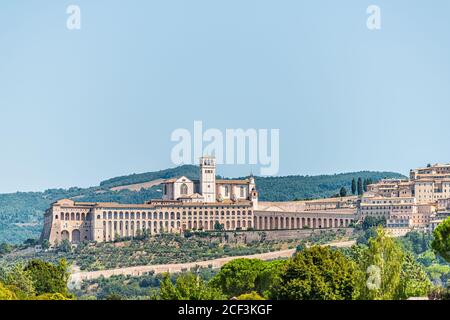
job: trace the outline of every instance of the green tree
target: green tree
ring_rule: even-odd
[[[13,247],[10,245],[6,243],[1,243],[0,246],[0,256],[6,254],[10,253],[12,251]]]
[[[367,300],[391,300],[396,298],[398,291],[402,269],[404,254],[399,245],[395,243],[393,239],[386,235],[382,227],[376,228],[376,237],[369,239],[368,245],[359,259],[359,263],[362,271],[365,272],[359,282],[361,288],[360,290],[361,294],[360,298]]]
[[[214,228],[215,231],[223,231],[224,229],[224,225],[219,222],[220,221],[215,221]]]
[[[116,293],[113,293],[109,294],[106,298],[106,300],[123,300],[123,297],[120,295]]]
[[[243,294],[237,297],[237,300],[265,300],[264,297],[260,296],[257,292],[254,291],[250,293]]]
[[[50,247],[50,242],[46,239],[44,239],[41,244],[42,249],[45,250],[49,249]]]
[[[277,299],[286,300],[350,300],[358,296],[358,285],[355,275],[359,272],[355,263],[346,257],[340,252],[327,247],[314,246],[297,253],[293,258],[288,261],[285,269],[281,275],[281,281],[279,286],[272,290],[271,297]]]
[[[362,225],[363,230],[367,230],[374,227],[383,226],[383,227],[386,226],[386,218],[384,217],[378,217],[368,216],[364,218]]]
[[[363,189],[362,180],[360,176],[357,181],[357,191],[358,195],[362,195],[363,193]]]
[[[347,191],[345,187],[341,187],[340,191],[339,193],[340,197],[346,197],[347,195]]]
[[[210,286],[197,276],[191,273],[186,273],[178,276],[174,284],[171,280],[169,275],[167,273],[161,282],[159,295],[155,296],[154,299],[167,300],[222,300],[226,297],[217,289]]]
[[[71,300],[74,298],[70,297],[69,297],[60,293],[44,293],[46,294],[42,294],[34,298],[33,300]]]
[[[352,196],[353,195],[357,194],[356,193],[357,188],[356,185],[356,181],[354,177],[352,180],[351,187]]]
[[[72,250],[72,246],[69,240],[65,239],[59,244],[58,249],[58,250],[63,252],[70,253]]]
[[[264,261],[263,266],[255,280],[255,288],[257,293],[262,296],[268,298],[272,289],[280,285],[281,279],[281,275],[287,263],[287,260],[274,260],[272,261]]]
[[[12,267],[12,269],[5,273],[1,280],[5,284],[9,287],[9,289],[13,291],[18,298],[23,300],[29,298],[33,297],[35,295],[35,291],[32,278],[29,272],[25,270],[21,264],[17,264]]]
[[[433,233],[434,238],[431,245],[433,250],[449,263],[450,261],[450,218],[447,218],[446,220],[439,224]]]
[[[17,300],[17,298],[14,292],[8,288],[2,283],[0,281],[0,300]]]
[[[27,265],[24,270],[28,273],[33,281],[34,286],[37,295],[40,295],[50,293],[60,293],[68,297],[72,297],[71,296],[68,291],[67,287],[67,283],[69,276],[67,269],[67,264],[65,260],[61,259],[58,265],[54,265],[50,263],[35,259],[30,261],[29,261]]]
[[[242,258],[240,259],[236,259],[224,265],[211,281],[211,284],[215,287],[219,288],[223,293],[229,297],[234,297],[245,293],[249,293],[256,290],[256,281],[261,272],[264,268],[264,261],[257,259],[250,259]]]
[[[432,285],[426,273],[420,264],[416,262],[416,261],[411,253],[406,253],[403,263],[402,267],[400,284],[398,289],[397,298],[400,299],[406,299],[410,297],[414,297],[427,296],[432,289]]]

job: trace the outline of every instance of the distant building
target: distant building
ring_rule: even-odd
[[[366,216],[385,217],[389,228],[416,229],[425,230],[429,229],[437,214],[441,211],[450,209],[450,164],[437,164],[423,168],[419,168],[410,170],[410,180],[396,179],[384,179],[374,184],[369,185],[367,191],[362,197],[358,213],[362,219]]]

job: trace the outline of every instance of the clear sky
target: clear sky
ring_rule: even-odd
[[[0,192],[26,191],[60,187],[97,185],[100,180],[119,175],[157,170],[172,167],[170,153],[174,143],[170,141],[171,132],[179,127],[193,130],[193,120],[202,120],[205,128],[280,128],[280,175],[334,173],[368,169],[408,172],[410,168],[436,162],[450,162],[450,2],[446,0],[427,1],[423,0],[310,0],[166,0],[162,1],[84,0],[8,0],[0,2]],[[70,31],[66,27],[66,9],[71,3],[81,7],[81,30]],[[381,30],[368,31],[366,8],[373,3],[381,8]],[[249,166],[224,166],[218,172],[230,176],[247,175]]]

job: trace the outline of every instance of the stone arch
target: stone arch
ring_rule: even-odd
[[[76,229],[75,228],[72,232],[72,242],[75,243],[79,243],[81,241],[81,237],[80,230]]]
[[[106,241],[111,240],[112,236],[112,221],[108,221],[107,224],[104,220],[104,222],[106,229],[104,233],[106,237]]]
[[[70,242],[70,235],[68,231],[67,230],[63,230],[61,233],[61,241],[65,240],[69,240]]]

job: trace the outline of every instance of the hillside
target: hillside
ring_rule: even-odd
[[[42,227],[43,213],[53,202],[63,198],[71,198],[81,201],[115,202],[124,203],[142,203],[149,199],[161,198],[161,186],[151,182],[160,179],[164,179],[184,175],[192,179],[198,178],[198,166],[185,165],[176,168],[118,177],[103,181],[96,187],[87,188],[51,189],[41,192],[20,192],[9,194],[0,194],[0,242],[20,243],[29,238],[38,238]],[[255,177],[261,201],[287,201],[299,199],[306,199],[328,197],[338,193],[340,188],[344,185],[349,191],[352,178],[369,178],[375,181],[384,178],[404,177],[398,173],[388,172],[376,172],[364,171],[331,175],[309,176],[263,177]],[[146,184],[151,188],[133,189],[137,184]],[[114,190],[110,189],[132,185],[133,188],[121,188]]]
[[[158,179],[168,179],[174,177],[183,175],[190,179],[198,179],[199,176],[198,167],[193,165],[184,165],[179,167],[162,170],[155,172],[150,172],[138,174],[134,174],[112,178],[104,181],[100,182],[100,187],[105,188],[110,188],[128,185],[143,183],[151,181]]]
[[[256,183],[261,201],[286,201],[310,199],[329,197],[339,193],[340,187],[345,187],[350,194],[352,178],[372,179],[375,182],[385,178],[406,178],[399,173],[386,172],[360,171],[362,172],[355,172],[330,175],[306,176],[265,177],[256,177]]]

